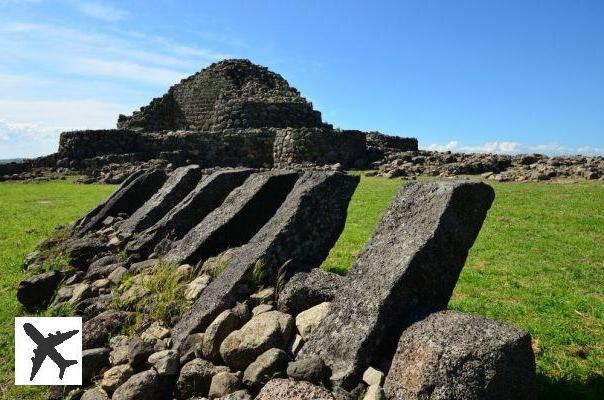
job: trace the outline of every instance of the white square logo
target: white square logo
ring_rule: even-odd
[[[82,317],[17,317],[15,321],[15,385],[82,385]]]

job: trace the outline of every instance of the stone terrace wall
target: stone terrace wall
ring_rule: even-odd
[[[371,147],[375,147],[383,150],[385,149],[389,149],[401,151],[418,151],[418,140],[414,138],[393,136],[387,135],[377,132],[370,132],[366,134],[367,140],[367,146]]]
[[[308,128],[292,129],[277,129],[274,148],[274,162],[276,166],[283,166],[301,164],[331,164],[340,163],[345,167],[350,167],[359,162],[364,160],[366,148],[365,133],[358,131],[339,131],[326,128]]]

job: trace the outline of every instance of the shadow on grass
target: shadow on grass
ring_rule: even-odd
[[[558,379],[540,374],[537,377],[539,394],[538,398],[541,400],[566,400],[570,399],[577,400],[597,400],[604,399],[604,377],[600,375],[591,377],[585,381],[569,380],[562,378]]]

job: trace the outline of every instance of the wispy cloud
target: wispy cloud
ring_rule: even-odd
[[[107,22],[117,22],[126,19],[130,14],[125,10],[109,4],[93,1],[78,1],[74,3],[79,10],[86,15]]]
[[[536,145],[525,145],[521,143],[512,141],[495,141],[489,142],[479,145],[464,145],[458,141],[454,140],[444,144],[433,143],[428,146],[426,150],[441,151],[446,151],[472,153],[520,154],[523,153],[538,153],[555,156],[556,155],[574,155],[579,154],[587,156],[600,155],[604,155],[604,147],[583,146],[579,147],[574,147],[564,146],[557,143],[542,144]]]

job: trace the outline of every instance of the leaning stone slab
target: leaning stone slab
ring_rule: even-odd
[[[216,172],[205,178],[177,205],[152,226],[146,229],[126,246],[126,252],[131,253],[137,253],[145,256],[151,253],[153,249],[161,240],[169,235],[173,235],[180,239],[199,222],[222,203],[231,191],[242,184],[245,179],[254,171],[250,169],[235,169]]]
[[[108,217],[116,216],[120,213],[131,214],[142,205],[159,189],[166,179],[166,175],[164,171],[152,169],[154,170],[138,171],[129,176],[111,196],[76,223],[75,228],[76,234],[81,236],[93,230],[101,227],[103,221]]]
[[[407,324],[420,313],[446,307],[469,250],[475,239],[494,197],[494,191],[490,186],[480,183],[445,181],[432,181],[404,186],[383,216],[377,228],[357,258],[350,271],[347,284],[342,286],[331,304],[330,311],[302,349],[299,358],[319,355],[331,369],[333,383],[348,390],[354,387],[367,367],[379,365],[378,361],[392,358],[396,344],[396,339]]]
[[[231,307],[254,291],[252,272],[255,267],[261,266],[268,278],[274,280],[277,270],[289,261],[287,274],[319,266],[337,239],[344,226],[348,203],[360,178],[338,173],[328,173],[315,171],[305,173],[296,183],[294,187],[276,213],[247,244],[233,250],[234,255],[228,262],[221,274],[206,287],[194,304],[173,329],[173,338],[176,347],[191,333],[203,331],[220,312]]]
[[[17,298],[20,303],[24,305],[26,309],[33,310],[37,308],[46,306],[52,298],[63,277],[63,273],[56,271],[51,271],[44,273],[27,278],[20,282],[17,291]]]
[[[189,166],[178,168],[171,173],[161,188],[139,208],[126,220],[119,226],[118,231],[121,236],[129,238],[134,233],[139,232],[149,227],[155,223],[184,198],[195,186],[199,182],[202,172],[200,167],[196,165],[189,165]]]
[[[530,335],[526,332],[502,323],[462,313],[450,311],[441,311],[433,314],[407,328],[402,334],[384,386],[388,398],[416,400],[422,399],[437,400],[453,399],[466,400],[484,399],[525,400],[536,398],[535,364]]]
[[[271,217],[284,200],[299,177],[298,173],[291,171],[272,171],[252,175],[239,187],[231,192],[220,207],[212,212],[192,229],[180,240],[173,245],[172,249],[164,258],[169,262],[194,264],[216,255],[227,249],[245,244]]]

